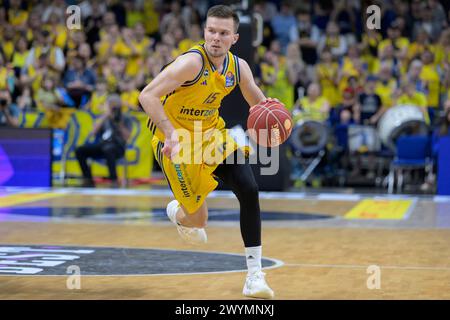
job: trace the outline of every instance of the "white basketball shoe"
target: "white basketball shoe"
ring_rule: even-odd
[[[180,206],[178,200],[174,200],[168,203],[166,211],[167,215],[172,222],[176,225],[178,232],[181,238],[185,241],[192,244],[202,244],[207,243],[207,236],[206,232],[204,228],[196,228],[186,227],[179,224],[176,219],[176,214]]]
[[[264,299],[270,299],[274,298],[274,293],[272,289],[268,285],[265,280],[265,273],[260,271],[253,274],[247,276],[245,284],[243,290],[243,295],[248,297]]]

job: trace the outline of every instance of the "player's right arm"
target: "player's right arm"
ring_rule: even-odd
[[[243,58],[238,58],[239,67],[241,71],[240,72],[240,77],[241,79],[240,84],[240,88],[243,96],[245,100],[246,100],[250,107],[252,107],[264,101],[276,101],[282,103],[276,98],[272,98],[268,97],[266,98],[264,94],[260,88],[256,84],[251,70],[247,62]]]
[[[139,96],[139,100],[144,110],[156,126],[162,131],[165,136],[165,142],[162,151],[165,155],[171,158],[178,147],[178,138],[175,130],[172,124],[168,118],[161,103],[160,98],[172,92],[179,87],[185,82],[195,79],[202,69],[203,65],[202,57],[196,53],[187,53],[180,56],[173,62],[158,74],[142,91]]]

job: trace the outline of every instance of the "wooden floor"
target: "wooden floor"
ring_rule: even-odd
[[[267,281],[276,293],[276,299],[450,299],[450,232],[448,224],[439,222],[450,214],[450,201],[438,203],[432,198],[419,198],[414,200],[414,207],[408,216],[400,220],[347,220],[344,215],[357,204],[358,200],[323,198],[315,196],[285,198],[273,196],[261,198],[261,208],[263,212],[272,211],[294,214],[300,212],[313,218],[305,220],[263,220],[263,253],[265,257],[282,261],[282,266],[265,270]],[[24,245],[92,246],[125,248],[153,248],[243,254],[243,248],[238,221],[212,220],[207,228],[208,240],[207,245],[196,247],[183,243],[177,234],[175,227],[167,221],[156,221],[149,218],[104,220],[91,218],[96,214],[75,215],[79,207],[90,208],[96,212],[108,211],[112,208],[149,211],[153,208],[163,208],[170,198],[165,194],[91,194],[68,191],[31,202],[26,190],[22,190],[22,196],[11,200],[13,194],[5,190],[0,196],[0,235],[0,245]],[[244,299],[241,294],[246,272],[225,272],[208,274],[150,275],[81,276],[81,290],[68,290],[66,284],[68,275],[51,276],[41,275],[18,275],[0,274],[0,299]],[[239,204],[228,194],[216,194],[207,201],[211,209],[237,209]],[[19,213],[17,208],[53,208],[55,213],[49,217],[35,217]],[[370,276],[367,269],[374,265],[380,268],[380,289],[369,289],[367,284]],[[58,208],[72,208],[70,216],[58,215]],[[314,215],[329,215],[328,219],[314,219]],[[6,209],[15,209],[11,214]]]

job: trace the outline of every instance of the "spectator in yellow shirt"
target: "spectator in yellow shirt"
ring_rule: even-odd
[[[12,65],[15,70],[17,76],[21,75],[20,74],[21,69],[25,66],[27,56],[29,55],[28,45],[27,41],[25,37],[20,37],[17,42],[16,45],[15,49],[12,56]]]
[[[189,30],[188,37],[184,39],[178,44],[178,48],[180,52],[184,52],[188,51],[191,47],[198,43],[202,41],[202,37],[201,28],[198,24],[192,24]]]
[[[366,28],[366,29],[362,36],[362,40],[359,44],[359,47],[362,53],[362,56],[368,64],[368,72],[371,74],[375,73],[373,69],[374,62],[378,55],[378,44],[382,41],[382,37],[380,33],[375,29],[370,29]]]
[[[332,107],[334,107],[341,102],[341,98],[337,87],[338,77],[338,73],[339,67],[337,63],[333,61],[333,57],[329,49],[325,48],[322,52],[320,59],[320,63],[316,64],[316,78],[320,85],[322,89],[322,93],[324,97],[326,97]]]
[[[388,28],[387,31],[387,39],[381,41],[378,47],[379,52],[383,51],[387,45],[392,45],[395,50],[395,56],[403,56],[407,55],[408,50],[409,46],[409,41],[406,37],[402,37],[400,27],[398,21],[394,20]]]
[[[154,1],[144,1],[144,6],[143,11],[145,19],[144,20],[144,25],[146,32],[146,34],[153,35],[157,33],[159,28],[159,14],[156,10]]]
[[[132,0],[127,0],[122,4],[124,4],[126,15],[126,26],[130,28],[135,28],[136,24],[141,23],[145,20],[143,11],[143,7],[139,5],[136,1]]]
[[[413,105],[419,107],[424,115],[424,117],[426,124],[430,125],[430,118],[427,111],[427,100],[426,96],[422,92],[416,91],[415,82],[404,82],[401,86],[401,92],[399,96],[395,101],[395,105]]]
[[[125,59],[119,57],[112,54],[108,59],[106,64],[102,66],[102,75],[105,79],[108,85],[108,92],[114,92],[118,90],[118,84],[119,80],[125,78],[125,73],[126,63]]]
[[[139,72],[136,78],[135,77],[136,83],[136,87],[138,88],[142,88],[159,74],[160,70],[163,68],[164,64],[163,64],[161,59],[159,59],[154,56],[149,56],[145,61],[143,67],[141,67]]]
[[[443,67],[443,65],[447,63],[447,64],[450,63],[450,28],[445,28],[442,32],[438,42],[434,45],[435,61],[436,65],[439,65]]]
[[[344,35],[341,35],[339,27],[334,21],[330,21],[327,25],[326,29],[326,33],[321,36],[318,43],[318,52],[322,52],[322,50],[326,47],[330,48],[332,54],[334,58],[338,59],[345,55],[347,51],[348,45],[347,40]]]
[[[431,44],[429,34],[422,28],[417,30],[417,37],[415,41],[410,44],[408,52],[408,57],[409,61],[411,61],[415,59],[420,59],[421,54],[427,49],[432,49],[433,47]]]
[[[359,48],[355,45],[350,46],[348,52],[346,56],[342,58],[341,68],[340,69],[338,89],[341,92],[349,86],[349,78],[353,77],[358,79],[364,77],[367,70],[367,64],[362,60],[360,55]]]
[[[403,78],[403,82],[411,82],[415,84],[416,91],[417,91],[421,92],[425,94],[425,97],[427,94],[427,89],[425,86],[424,82],[420,79],[420,75],[423,67],[423,62],[422,64],[421,60],[415,59],[410,64],[408,72]]]
[[[36,102],[38,110],[44,112],[50,128],[66,128],[69,120],[74,110],[67,108],[61,108],[62,104],[62,101],[55,88],[56,81],[57,80],[49,76],[44,76],[42,83],[42,87],[38,91],[36,95]]]
[[[34,97],[41,86],[43,77],[45,75],[51,73],[50,64],[48,54],[43,53],[38,57],[37,63],[25,66],[21,73],[20,78],[20,84],[25,87],[26,86],[30,86],[32,90],[33,96]],[[54,76],[60,76],[56,73],[53,73]]]
[[[137,75],[140,67],[148,54],[152,51],[153,39],[148,38],[145,34],[145,30],[142,23],[139,22],[135,24],[134,29],[130,29],[124,33],[125,44],[131,51],[127,64],[126,71],[127,76],[132,77]]]
[[[378,58],[375,59],[373,63],[373,73],[377,75],[380,71],[381,65],[384,64],[384,65],[389,64],[391,69],[392,69],[393,75],[393,76],[398,77],[402,72],[400,64],[400,60],[396,57],[394,46],[391,44],[386,44],[383,49],[379,51],[379,53]]]
[[[98,57],[98,61],[102,64],[107,61],[109,57],[113,54],[123,58],[127,58],[131,56],[132,52],[131,48],[125,43],[123,39],[122,34],[117,24],[113,24],[106,29],[101,31],[100,34],[101,40],[96,44],[96,48]],[[123,29],[126,31],[122,31],[127,37],[130,33],[128,29]]]
[[[424,83],[424,85],[428,93],[427,96],[427,101],[428,111],[430,118],[432,124],[435,117],[436,110],[439,106],[440,94],[440,77],[435,64],[434,63],[434,54],[429,50],[425,50],[422,54],[421,58],[423,65],[422,70],[420,74],[420,78]]]
[[[15,32],[12,26],[8,24],[7,23],[4,27],[3,32],[2,39],[0,43],[0,52],[2,52],[7,62],[10,62],[12,58],[12,54],[14,53],[15,33]]]
[[[392,70],[392,66],[389,64],[381,64],[380,71],[378,75],[378,80],[375,89],[375,93],[379,95],[382,101],[382,105],[387,108],[392,107],[393,103],[392,98],[397,88],[397,80],[394,76]]]
[[[60,19],[57,13],[54,12],[49,15],[48,24],[44,25],[44,29],[49,31],[54,37],[54,45],[62,49],[64,49],[66,45],[68,36],[67,31],[68,30],[66,26],[60,23]]]
[[[98,115],[104,113],[106,109],[105,108],[104,104],[106,103],[108,94],[107,88],[108,88],[106,80],[103,78],[99,78],[96,83],[94,92],[92,94],[91,98],[85,107],[86,110],[91,112],[95,115]]]
[[[132,79],[125,79],[119,84],[121,92],[120,96],[122,103],[122,112],[137,111],[139,110],[139,102],[138,98],[140,93],[140,91],[136,89],[135,85],[135,81]]]
[[[53,37],[48,30],[43,30],[36,34],[37,37],[30,51],[26,61],[26,66],[34,65],[42,54],[48,55],[49,63],[48,67],[52,70],[59,73],[63,71],[65,66],[65,59],[63,51],[60,48],[53,45]]]
[[[271,50],[267,51],[264,56],[263,62],[261,64],[262,81],[264,85],[263,90],[267,96],[275,97],[284,102],[287,109],[292,109],[294,102],[294,97],[293,86],[289,83],[288,76],[286,68],[286,63],[279,57],[275,51]]]
[[[24,34],[28,42],[28,43],[32,43],[37,36],[36,36],[43,28],[43,23],[40,16],[39,12],[35,11],[31,11],[29,15],[27,22],[27,28]]]
[[[299,104],[294,107],[294,122],[310,120],[321,122],[326,122],[329,116],[330,106],[328,101],[325,97],[321,95],[320,90],[320,85],[314,82],[309,85],[307,91],[307,96],[300,99]]]
[[[5,90],[13,91],[13,88],[10,87],[14,84],[14,74],[10,65],[5,63],[5,61],[2,55],[0,53],[0,89]]]
[[[293,87],[294,101],[298,100],[302,94],[302,92],[306,91],[306,86],[310,81],[307,72],[307,67],[304,61],[303,62],[301,51],[298,42],[293,42],[288,44],[287,48],[286,63],[286,67],[289,84]]]
[[[28,17],[28,12],[20,8],[21,4],[21,0],[10,0],[10,7],[7,13],[8,15],[8,20],[11,25],[15,27],[16,30],[25,30],[26,28],[26,24]]]

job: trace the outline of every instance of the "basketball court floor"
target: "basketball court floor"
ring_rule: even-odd
[[[208,243],[202,246],[193,246],[182,242],[175,228],[165,216],[165,206],[171,198],[169,190],[55,188],[51,189],[2,188],[0,193],[0,295],[1,299],[244,299],[241,293],[246,273],[245,260],[239,226],[238,203],[229,191],[214,191],[208,199],[210,217],[207,229]],[[276,299],[450,299],[450,197],[420,196],[382,196],[345,193],[260,192],[263,223],[263,264],[267,280],[276,293]],[[82,275],[74,282],[74,275]]]

